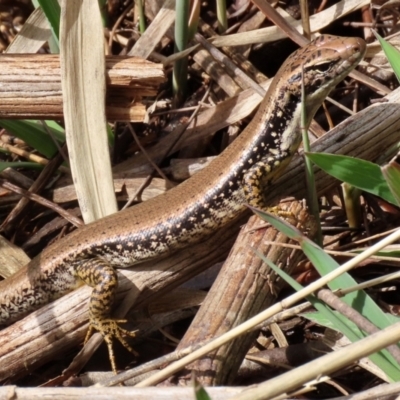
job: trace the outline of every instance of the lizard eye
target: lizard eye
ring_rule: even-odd
[[[318,64],[316,64],[312,67],[317,71],[321,73],[328,72],[332,65],[332,62],[322,62]]]

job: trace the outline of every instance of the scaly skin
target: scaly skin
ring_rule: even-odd
[[[92,329],[100,330],[108,345],[112,366],[116,370],[112,347],[112,337],[116,337],[126,344],[121,335],[128,333],[109,317],[117,284],[116,268],[124,268],[200,241],[244,211],[246,202],[257,207],[265,207],[262,194],[266,187],[281,173],[297,150],[301,141],[300,114],[302,69],[304,74],[306,113],[309,122],[332,88],[346,76],[358,63],[365,53],[366,45],[362,39],[321,36],[307,46],[293,53],[282,66],[273,81],[254,118],[240,136],[218,157],[206,168],[184,183],[162,195],[126,210],[97,221],[77,230],[48,248],[12,277],[0,283],[0,325],[7,325],[54,299],[78,287],[82,281],[94,287],[90,304],[90,333]]]

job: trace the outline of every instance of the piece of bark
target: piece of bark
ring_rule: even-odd
[[[246,225],[242,228],[230,254],[195,318],[178,346],[177,351],[200,342],[223,334],[257,314],[272,304],[275,300],[284,282],[266,265],[255,252],[259,252],[290,275],[300,259],[304,257],[302,251],[284,247],[264,244],[266,241],[292,244],[297,242],[288,239],[285,235],[269,225],[265,228],[258,228],[261,222],[256,216],[252,216]],[[214,352],[209,354],[190,365],[177,376],[182,379],[190,381],[193,372],[202,385],[211,386],[225,385],[232,382],[246,354],[257,334],[256,331],[245,334]],[[281,203],[279,207],[283,211],[289,212],[297,222],[296,226],[311,238],[316,234],[316,223],[304,208],[302,202],[295,201],[288,203]]]
[[[60,61],[58,55],[30,54],[0,54],[0,60],[2,67],[0,71],[0,118],[15,118],[22,119],[26,118],[41,119],[62,119],[63,113],[61,86]],[[134,57],[120,56],[106,56],[107,82],[106,110],[107,118],[111,120],[143,122],[146,113],[145,106],[139,102],[143,96],[153,96],[157,94],[159,85],[165,81],[162,64],[157,64]]]

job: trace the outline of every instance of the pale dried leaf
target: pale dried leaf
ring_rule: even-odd
[[[9,277],[23,266],[27,264],[30,260],[23,250],[18,247],[10,242],[2,236],[0,236],[0,275],[4,278]]]
[[[158,44],[165,33],[174,22],[175,20],[175,0],[166,0],[159,12],[145,32],[139,39],[127,55],[140,57],[146,59],[151,53]]]
[[[21,30],[10,45],[9,45],[5,53],[35,53],[50,39],[52,34],[47,20],[41,8],[37,8],[31,14],[24,24]]]
[[[218,47],[225,46],[230,46],[247,45],[257,43],[266,43],[286,38],[286,36],[278,26],[271,26],[273,27],[264,28],[248,32],[216,37],[212,44]],[[312,15],[310,18],[311,31],[316,32],[324,28],[334,21],[344,16],[357,9],[359,9],[366,5],[370,4],[370,0],[344,0],[319,13]],[[302,28],[301,21],[296,21],[291,17],[286,14],[285,18],[300,32],[302,32]],[[282,10],[277,10],[281,13],[282,13]]]
[[[103,30],[98,3],[90,0],[63,0],[62,5],[62,14],[60,32],[60,47],[62,84],[64,107],[64,115],[71,168],[82,214],[86,223],[116,212],[117,208],[111,172],[111,166],[108,149],[105,113],[105,58],[102,38]]]

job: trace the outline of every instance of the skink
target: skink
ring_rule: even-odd
[[[80,286],[83,282],[93,287],[89,308],[90,320],[89,333],[94,329],[101,332],[108,346],[113,370],[117,371],[112,348],[112,340],[115,336],[130,349],[122,335],[129,333],[118,325],[110,316],[118,281],[115,269],[128,267],[203,240],[212,232],[224,225],[244,211],[246,203],[264,209],[263,192],[288,164],[301,142],[300,121],[301,99],[301,82],[304,81],[307,124],[332,88],[346,76],[361,60],[366,50],[365,41],[357,38],[345,38],[323,35],[290,56],[282,66],[270,86],[266,96],[253,119],[239,137],[218,157],[206,168],[187,181],[166,193],[151,200],[97,221],[75,231],[48,248],[9,279],[0,282],[0,325],[8,325],[50,301]]]

